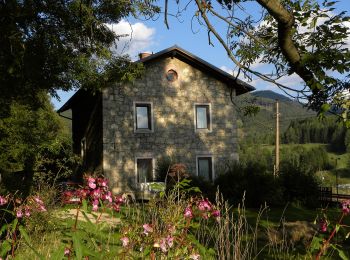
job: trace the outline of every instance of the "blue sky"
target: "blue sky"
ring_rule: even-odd
[[[224,70],[231,73],[234,66],[233,62],[228,58],[224,49],[212,35],[211,39],[214,46],[208,45],[208,38],[207,29],[196,22],[191,23],[192,18],[194,11],[194,4],[188,6],[186,10],[181,13],[181,17],[177,19],[170,15],[168,17],[170,29],[168,30],[164,23],[164,15],[160,14],[157,20],[145,20],[132,18],[124,19],[117,25],[111,25],[111,28],[120,34],[127,34],[132,35],[132,38],[128,37],[123,38],[117,45],[117,52],[130,55],[133,60],[137,59],[138,53],[143,52],[157,52],[167,48],[176,44],[199,57]],[[272,90],[281,93],[281,91],[274,85],[256,79],[249,83],[254,86],[258,90]],[[248,13],[257,16],[260,14],[260,9],[256,3],[248,3],[244,10],[235,14],[242,17]],[[302,85],[300,78],[295,75],[284,77],[279,82],[290,87],[297,87]],[[59,91],[60,101],[53,99],[52,101],[56,109],[64,104],[75,91],[65,92]],[[336,10],[342,10],[350,12],[350,0],[341,0],[336,5]],[[253,65],[254,69],[265,72],[270,69],[268,67],[257,63]],[[177,8],[174,0],[170,0],[169,13],[176,14]],[[350,36],[349,38],[349,47],[350,45]],[[346,25],[350,26],[350,23]]]

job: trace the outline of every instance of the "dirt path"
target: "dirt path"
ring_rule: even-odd
[[[116,217],[112,217],[112,216],[106,213],[102,213],[98,212],[90,213],[85,212],[86,215],[92,223],[96,223],[98,218],[98,222],[104,222],[112,225],[116,225],[120,223],[120,219]],[[62,219],[75,219],[77,213],[77,209],[69,209],[67,210],[61,211],[57,213],[57,217],[61,218]],[[82,212],[80,211],[78,216],[78,220],[81,221],[87,221]]]

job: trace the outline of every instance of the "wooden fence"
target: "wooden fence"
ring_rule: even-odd
[[[319,200],[323,206],[324,206],[330,203],[339,202],[345,200],[350,200],[350,195],[345,194],[341,194],[333,193],[332,191],[332,187],[319,187]]]

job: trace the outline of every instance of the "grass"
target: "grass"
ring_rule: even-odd
[[[260,217],[258,224],[257,243],[259,250],[262,250],[257,259],[309,259],[310,256],[305,249],[310,241],[304,238],[306,233],[311,232],[305,229],[305,225],[310,227],[319,213],[319,209],[307,209],[299,207],[296,205],[290,204],[283,208],[266,208],[259,216],[259,209],[249,208],[245,210],[244,217],[247,221],[249,225],[249,229],[254,229],[257,222],[257,218]],[[55,217],[57,214],[50,213],[43,219],[33,219],[28,228],[30,229],[31,245],[41,255],[46,259],[51,259],[54,254],[62,247],[62,242],[69,241],[69,235],[74,225],[74,218],[66,219]],[[97,244],[94,252],[99,252],[96,248],[102,248],[106,251],[95,259],[118,259],[114,257],[121,251],[120,240],[120,230],[102,222],[95,228],[104,232],[97,232],[91,229],[91,225],[86,221],[78,221],[77,229],[84,234],[84,238],[92,237]],[[269,231],[280,232],[282,222],[289,224],[291,223],[296,225],[297,233],[288,231],[284,235],[287,237],[282,237],[287,244],[276,242],[273,245],[269,239]],[[33,250],[21,242],[17,251],[16,259],[38,259]],[[339,209],[331,208],[328,211],[329,219],[334,223],[339,216]],[[117,216],[121,218],[130,217],[125,206]],[[239,219],[242,214],[240,215],[236,207],[233,210],[235,220]],[[347,217],[344,224],[350,225],[350,217]],[[254,239],[249,235],[241,238],[245,240]],[[56,210],[65,212],[68,207],[64,207]],[[344,244],[345,248],[350,249],[349,244]],[[128,210],[136,209],[137,207],[131,206]],[[96,241],[104,241],[104,245]],[[295,242],[290,243],[294,238]],[[90,247],[95,247],[92,243]],[[69,205],[68,209],[73,208]],[[275,247],[272,251],[271,246]],[[147,207],[146,204],[141,207]],[[313,226],[317,229],[317,225]]]

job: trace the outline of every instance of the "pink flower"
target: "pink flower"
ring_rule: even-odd
[[[93,205],[92,210],[93,211],[98,211],[98,205]]]
[[[88,177],[87,180],[88,182],[95,183],[96,181],[96,179],[92,177]]]
[[[16,217],[18,218],[22,218],[23,217],[23,213],[21,208],[19,208],[18,210],[17,208]]]
[[[211,203],[207,200],[209,199],[205,199],[200,201],[199,200],[197,207],[198,205],[198,209],[201,211],[210,211],[212,208]]]
[[[161,240],[159,245],[163,253],[167,252],[167,250],[166,239],[163,239]]]
[[[149,224],[145,224],[143,225],[144,231],[143,233],[147,235],[148,235],[148,234],[153,232],[153,227]]]
[[[100,200],[96,199],[92,202],[93,207],[92,208],[93,211],[97,211],[98,209],[99,201]]]
[[[71,252],[69,248],[65,248],[64,252],[64,256],[69,256]]]
[[[38,203],[40,205],[44,205],[44,203],[37,195],[35,198],[34,196],[34,201]]]
[[[200,255],[195,253],[191,254],[189,257],[191,258],[189,259],[196,260],[200,260]]]
[[[122,237],[120,240],[122,241],[122,245],[123,247],[127,247],[129,243],[130,242],[128,237]]]
[[[189,206],[185,208],[184,215],[185,218],[192,218],[193,216],[192,208]]]
[[[96,189],[91,192],[91,196],[93,199],[97,199],[101,198],[101,191],[98,187],[98,189]]]
[[[46,212],[47,210],[44,205],[39,205],[38,210],[38,211],[42,212]]]
[[[113,209],[117,212],[121,211],[120,210],[120,205],[118,204],[113,204]]]
[[[220,216],[220,211],[218,210],[213,210],[211,214],[214,218],[219,218]]]
[[[348,215],[350,212],[350,200],[346,200],[342,202],[342,212],[346,215]]]
[[[327,228],[328,224],[326,220],[325,219],[321,219],[319,223],[319,231],[323,233],[327,231]]]
[[[87,182],[88,182],[88,186],[92,189],[95,189],[96,187],[96,182],[95,184],[96,180],[97,179],[90,177],[88,177]]]
[[[99,186],[103,187],[107,187],[107,185],[108,181],[105,179],[99,178],[98,177],[97,182],[99,185]]]
[[[105,195],[105,200],[108,200],[111,204],[112,202],[112,195],[110,191],[108,191]]]
[[[168,235],[166,239],[167,241],[167,243],[170,249],[173,245],[174,239],[174,237],[173,237],[169,235]]]
[[[122,196],[115,196],[115,203],[120,204],[124,203],[124,200]]]
[[[93,182],[89,182],[88,185],[91,189],[95,189],[96,188],[96,184]]]
[[[0,196],[0,206],[1,206],[5,205],[8,201],[6,197]]]
[[[24,213],[26,217],[30,217],[31,213],[30,214],[30,209],[27,205],[25,208],[25,213]]]

